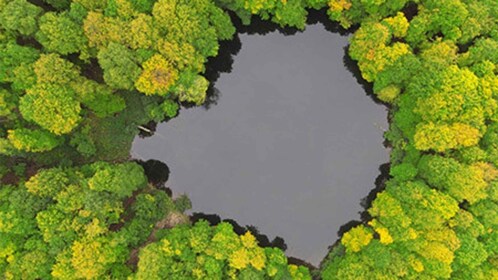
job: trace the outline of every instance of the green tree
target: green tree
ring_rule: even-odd
[[[129,197],[133,192],[147,183],[147,180],[144,175],[142,167],[134,163],[126,163],[118,165],[113,165],[100,163],[96,163],[94,167],[96,170],[95,174],[89,179],[88,184],[89,188],[96,191],[106,191],[118,195],[119,198]]]
[[[431,156],[423,156],[419,164],[419,175],[423,178],[432,186],[436,188],[447,192],[460,202],[465,200],[471,203],[474,203],[487,196],[486,191],[488,184],[485,180],[485,171],[476,165],[468,166],[459,163],[455,160],[451,158],[447,158],[439,156]]]
[[[0,18],[0,26],[7,31],[14,32],[18,32],[19,34],[28,36],[34,34],[37,29],[37,19],[42,12],[41,8],[32,4],[25,0],[13,0],[8,2],[5,6],[1,7]]]
[[[27,191],[35,195],[43,197],[53,197],[63,189],[70,182],[63,170],[58,168],[54,168],[52,169],[42,170],[35,175],[30,178],[25,184]]]
[[[111,43],[107,46],[109,47],[100,50],[98,57],[99,63],[104,71],[104,77],[106,84],[113,88],[120,89],[125,89],[129,90],[133,89],[134,84],[141,72],[140,66],[136,63],[133,52],[121,44]]]
[[[57,135],[66,134],[72,131],[79,123],[81,119],[80,113],[81,111],[80,103],[74,98],[75,93],[69,88],[55,85],[45,84],[41,84],[27,91],[27,94],[21,98],[19,108],[24,118],[34,122],[46,129]]]
[[[87,38],[84,35],[82,26],[76,22],[72,20],[68,13],[56,14],[57,13],[47,12],[39,19],[39,30],[36,34],[37,40],[44,46],[46,50],[64,55],[81,52],[83,57],[87,56],[86,51]]]
[[[33,130],[22,128],[18,128],[20,129],[7,130],[8,135],[7,138],[11,144],[14,148],[20,151],[29,152],[40,152],[49,151],[60,145],[63,142],[61,138],[57,137],[45,130]]]
[[[126,105],[125,100],[120,95],[113,92],[110,87],[84,78],[78,78],[70,83],[69,86],[76,92],[76,97],[80,102],[94,113],[97,117],[102,118],[108,117],[125,109]]]
[[[15,78],[15,72],[21,67],[31,64],[37,60],[39,56],[39,52],[35,49],[30,47],[21,46],[13,42],[9,42],[2,45],[2,52],[0,52],[0,82],[13,82]]]
[[[64,85],[68,83],[77,79],[79,75],[79,72],[75,65],[67,60],[62,58],[56,54],[46,54],[41,56],[34,64],[34,71],[36,75],[38,84],[52,83]]]
[[[184,72],[179,78],[176,86],[171,90],[177,94],[180,101],[185,101],[193,103],[197,105],[201,105],[205,101],[207,89],[208,89],[209,83],[205,77],[189,72]]]
[[[230,224],[222,223],[213,228],[205,221],[201,221],[192,226],[180,226],[169,230],[161,240],[148,245],[140,251],[137,273],[131,279],[160,279],[164,278],[215,279],[227,278],[242,279],[264,279],[268,278],[277,279],[312,279],[307,268],[287,264],[287,259],[281,250],[274,248],[262,248],[258,246],[255,237],[249,232],[239,236],[234,232]]]

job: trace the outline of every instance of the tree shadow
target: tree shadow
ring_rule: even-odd
[[[27,2],[28,2],[43,9],[44,11],[49,12],[55,12],[58,10],[52,6],[45,1],[39,0],[27,0]]]
[[[308,10],[307,25],[322,24],[326,30],[332,33],[336,33],[345,36],[349,35],[355,32],[358,26],[354,26],[348,29],[344,29],[337,21],[332,21],[328,16],[327,12],[328,8],[324,8],[319,10],[312,9]]]
[[[145,161],[139,160],[135,160],[135,162],[142,166],[144,170],[145,175],[147,178],[149,183],[157,188],[165,191],[171,198],[172,194],[171,189],[167,188],[165,185],[169,178],[170,170],[167,164],[161,161],[152,159]]]
[[[195,223],[201,220],[205,220],[212,226],[216,226],[222,222],[226,222],[232,225],[235,233],[239,235],[242,235],[249,231],[256,239],[258,241],[258,245],[262,247],[269,247],[278,248],[285,252],[287,249],[287,245],[282,237],[276,236],[271,242],[267,235],[261,233],[256,226],[252,225],[241,226],[239,223],[232,219],[223,219],[217,214],[209,214],[198,212],[194,212],[190,217],[191,222]],[[290,256],[288,256],[288,260],[289,264],[300,265],[308,267],[312,271],[317,268],[304,260],[300,259]]]
[[[232,225],[235,233],[242,235],[249,231],[255,237],[258,242],[259,246],[266,247],[275,247],[280,249],[284,251],[288,248],[283,238],[279,236],[275,237],[271,242],[267,235],[262,234],[256,226],[251,225],[241,226],[239,223],[232,219],[223,219],[217,214],[209,214],[197,212],[194,212],[191,216],[192,223],[196,223],[200,220],[204,220],[209,221],[210,225],[215,226],[222,222],[226,222]]]
[[[219,42],[219,48],[218,55],[214,57],[210,57],[205,65],[206,69],[204,76],[210,83],[206,95],[206,102],[201,106],[207,110],[210,109],[212,105],[217,105],[221,94],[219,90],[215,86],[217,80],[218,80],[222,73],[231,73],[234,61],[234,57],[238,54],[241,49],[242,44],[237,33],[232,40],[224,41]]]
[[[343,63],[345,67],[355,78],[357,83],[361,85],[365,92],[367,96],[369,96],[376,104],[381,105],[388,107],[386,103],[382,101],[374,94],[373,87],[373,83],[366,81],[362,76],[359,67],[358,63],[349,56],[349,45],[344,48]]]
[[[259,17],[260,16],[254,15],[251,17],[251,21],[249,25],[244,25],[240,19],[232,12],[230,12],[230,15],[232,22],[236,28],[237,34],[241,34],[256,35],[254,34],[262,35],[266,35],[273,32],[278,31],[278,32],[287,36],[291,36],[301,31],[297,28],[289,27],[282,27],[275,23],[269,20],[264,20]]]
[[[383,191],[386,187],[386,183],[391,177],[389,173],[390,171],[390,163],[384,163],[379,166],[380,173],[375,180],[375,188],[371,190],[367,196],[361,199],[360,204],[363,209],[360,213],[360,220],[352,220],[342,225],[339,229],[337,233],[339,238],[327,247],[329,252],[340,243],[340,241],[344,234],[353,228],[362,224],[365,224],[372,219],[371,215],[369,214],[368,209],[371,208],[373,202],[379,193]],[[319,268],[326,261],[328,256],[326,256],[320,263]]]
[[[240,38],[240,34],[255,35],[266,35],[273,32],[278,32],[286,36],[291,36],[304,31],[291,27],[283,27],[269,20],[264,20],[253,14],[250,25],[244,25],[240,19],[232,12],[228,12],[232,22],[236,29],[233,39],[219,42],[219,50],[217,56],[209,57],[205,65],[206,69],[203,75],[210,83],[209,87],[206,94],[206,100],[201,107],[208,110],[213,106],[217,105],[218,101],[222,94],[216,87],[216,83],[222,73],[231,73],[233,69],[234,58],[240,52],[242,45]],[[336,22],[331,21],[328,17],[326,8],[320,10],[308,9],[307,25],[322,24],[327,31],[345,36],[351,34],[355,28],[348,29],[344,29]],[[182,107],[186,108],[199,107],[194,104],[187,102],[181,102]]]

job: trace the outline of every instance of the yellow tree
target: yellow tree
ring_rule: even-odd
[[[141,92],[147,95],[166,95],[169,91],[170,87],[175,83],[178,78],[178,74],[177,70],[172,67],[168,60],[166,60],[162,55],[156,54],[148,60],[142,65],[143,69],[142,73],[138,78],[135,83],[136,88]]]

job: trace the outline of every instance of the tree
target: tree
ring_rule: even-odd
[[[95,155],[96,151],[95,143],[92,139],[89,134],[90,134],[91,127],[87,125],[82,127],[79,131],[73,133],[73,136],[71,137],[70,144],[77,149],[77,151],[86,157],[90,157],[94,155]]]
[[[39,19],[39,30],[36,34],[37,40],[44,46],[46,50],[64,55],[81,52],[83,57],[87,56],[86,52],[87,52],[86,48],[87,40],[83,32],[81,25],[71,19],[68,13],[57,14],[51,12],[47,12]]]
[[[37,60],[39,56],[39,52],[35,49],[30,47],[21,46],[13,42],[9,42],[5,44],[2,44],[2,52],[0,52],[0,82],[10,82],[14,81],[16,69],[23,66],[31,64]]]
[[[436,188],[447,192],[460,202],[466,200],[472,204],[487,196],[485,190],[488,185],[484,178],[485,174],[483,170],[477,165],[473,165],[469,166],[458,163],[455,159],[438,156],[432,156],[428,155],[422,157],[418,166],[420,176],[426,180],[430,185]]]
[[[83,78],[77,78],[68,85],[75,91],[77,99],[86,107],[94,112],[97,117],[104,118],[124,110],[126,106],[125,100],[119,95],[113,92],[109,86],[97,83],[97,82]]]
[[[498,40],[491,38],[477,38],[474,44],[470,46],[468,51],[459,57],[459,64],[463,66],[467,66],[479,63],[488,60],[495,64],[498,62],[498,55],[493,50],[498,47]]]
[[[396,16],[383,19],[382,23],[388,27],[393,35],[394,36],[400,38],[402,38],[406,36],[408,28],[409,28],[409,23],[405,16],[403,12],[397,12]]]
[[[305,1],[299,0],[289,0],[285,1],[276,1],[276,8],[273,15],[272,20],[277,23],[281,26],[293,26],[299,29],[304,29],[306,25],[306,21],[308,13],[305,8]]]
[[[143,13],[151,12],[153,6],[155,2],[154,0],[132,0],[130,1],[136,10]]]
[[[13,118],[15,118],[14,111],[17,105],[16,102],[17,104],[16,96],[13,95],[6,90],[0,89],[0,117],[8,117],[14,114]]]
[[[63,142],[61,138],[57,137],[45,130],[33,130],[22,128],[7,131],[8,135],[7,138],[11,144],[14,148],[20,151],[29,152],[40,152],[49,151],[60,145]]]
[[[25,184],[28,191],[32,194],[43,197],[53,197],[63,189],[70,182],[63,170],[59,168],[54,168],[52,169],[42,170],[35,175],[30,178]]]
[[[431,0],[424,3],[424,9],[419,12],[412,21],[406,38],[409,43],[413,45],[417,45],[436,35],[455,42],[462,37],[461,27],[469,15],[464,3],[459,0],[451,0],[437,1]]]
[[[140,91],[147,95],[151,95],[155,94],[160,95],[166,95],[169,91],[170,87],[175,83],[178,78],[178,74],[176,69],[172,68],[170,64],[163,56],[159,55],[155,55],[152,57],[143,64],[143,70],[141,74],[135,83],[136,88]]]
[[[0,17],[0,25],[7,31],[13,32],[17,32],[22,35],[28,36],[34,34],[37,29],[37,19],[42,12],[41,8],[32,4],[25,0],[12,0],[3,7],[1,8]]]
[[[372,220],[367,223],[377,233],[379,237],[379,241],[383,244],[389,244],[394,242],[405,241],[410,241],[418,237],[417,233],[418,232],[411,227],[411,219],[403,212],[404,217],[401,219],[393,219],[386,215],[380,215],[376,217]],[[401,220],[405,224],[397,224],[395,223]]]
[[[423,59],[424,63],[440,69],[444,69],[456,63],[458,59],[458,46],[452,41],[448,40],[444,40],[444,41],[440,38],[428,45],[424,48],[420,55],[421,59]],[[473,79],[472,74],[466,79]]]
[[[341,243],[345,246],[347,252],[356,252],[361,251],[362,247],[366,246],[370,243],[373,238],[372,232],[367,228],[361,225],[352,229],[345,233],[341,239]]]
[[[70,7],[71,1],[69,0],[45,0],[45,2],[46,2],[55,8],[60,10],[61,9],[66,9]]]
[[[184,70],[189,70],[197,72],[204,70],[204,64],[205,60],[202,55],[198,53],[194,47],[190,44],[186,43],[179,44],[179,43],[168,40],[163,39],[159,39],[157,44],[158,46],[158,51],[174,65],[174,67],[181,71]]]
[[[233,232],[232,225],[225,223],[221,223],[215,227],[211,227],[206,221],[201,221],[192,226],[180,226],[169,230],[161,240],[148,245],[140,251],[137,273],[131,279],[160,279],[164,278],[215,279],[227,278],[244,279],[264,279],[268,278],[277,279],[298,279],[309,280],[311,276],[307,268],[301,266],[287,265],[287,259],[281,250],[274,248],[262,248],[258,246],[254,236],[249,232],[239,236]]]
[[[442,152],[447,150],[465,147],[470,147],[475,145],[479,142],[480,136],[479,130],[466,124],[456,123],[452,125],[430,123],[422,123],[416,126],[416,132],[414,136],[415,147],[420,150],[430,150],[432,149],[438,152]]]
[[[197,105],[201,105],[205,101],[207,89],[208,89],[209,83],[205,77],[189,72],[183,72],[179,79],[177,83],[172,90],[178,97],[179,101],[184,101],[193,103]]]
[[[34,64],[34,71],[37,77],[37,84],[53,83],[58,84],[65,85],[77,79],[79,75],[79,71],[72,63],[56,54],[46,54],[41,56]]]
[[[124,46],[123,45],[111,42],[108,47],[100,50],[98,56],[99,63],[104,71],[104,80],[110,87],[118,89],[125,89],[129,90],[133,89],[134,84],[140,74],[141,70],[135,60],[133,52]]]
[[[392,32],[389,28],[389,24],[373,23],[364,23],[351,39],[351,44],[349,48],[349,53],[353,59],[358,60],[358,65],[360,68],[363,78],[370,82],[375,81],[378,73],[383,71],[387,67],[395,63],[398,58],[411,53],[410,46],[404,43],[397,42],[389,46],[388,44],[392,38]],[[394,30],[397,34],[402,31]]]
[[[394,14],[402,9],[409,1],[405,0],[398,0],[388,1],[384,0],[376,1],[352,0],[333,0],[328,2],[329,8],[328,13],[330,18],[333,20],[339,21],[344,28],[349,28],[354,24],[366,21],[367,18],[375,18],[373,19],[384,18]]]
[[[71,248],[72,252],[71,263],[74,268],[75,272],[74,276],[78,278],[91,279],[99,278],[109,271],[115,263],[120,262],[127,256],[128,250],[119,240],[115,240],[111,237],[108,238],[86,239],[74,242]]]
[[[444,70],[440,78],[441,84],[434,89],[431,93],[418,100],[415,112],[419,113],[426,122],[459,122],[479,128],[483,125],[485,119],[491,116],[496,107],[496,103],[489,92],[482,91],[479,87],[480,80],[476,75],[466,68],[461,69],[456,66],[450,66]]]
[[[128,197],[137,189],[146,185],[147,181],[143,173],[143,169],[140,165],[133,163],[126,163],[119,165],[112,165],[99,163],[94,166],[96,170],[95,174],[88,180],[88,185],[91,190],[100,191],[107,191],[116,195],[120,198]]]
[[[209,13],[209,19],[211,23],[215,29],[217,34],[218,40],[228,40],[232,39],[236,31],[232,23],[229,15],[223,10],[218,7],[213,5],[208,5]]]
[[[130,42],[129,44],[132,49],[147,49],[152,48],[154,43],[158,39],[158,30],[154,26],[154,22],[152,17],[146,14],[141,13],[129,23],[130,29]]]
[[[48,84],[40,84],[35,87],[27,91],[27,94],[21,98],[19,108],[24,118],[27,120],[33,121],[42,127],[57,135],[66,134],[72,131],[79,123],[81,119],[80,113],[81,111],[80,103],[74,98],[75,93],[71,89],[66,87]]]
[[[461,271],[471,271],[475,269],[485,261],[487,260],[488,254],[483,243],[479,242],[476,238],[467,233],[462,232],[458,235],[461,245],[459,249],[455,252],[456,256],[452,266],[456,275]]]
[[[17,253],[10,260],[9,265],[6,270],[5,275],[12,278],[32,279],[43,278],[50,278],[50,271],[53,264],[53,259],[49,255],[47,246],[43,242],[42,240],[35,238],[30,238],[24,245],[26,251]]]

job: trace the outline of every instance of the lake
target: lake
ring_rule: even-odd
[[[383,132],[388,128],[386,107],[376,103],[365,91],[345,65],[345,50],[349,37],[327,31],[322,24],[307,25],[306,31],[287,36],[277,31],[264,35],[243,33],[238,35],[240,51],[234,56],[231,73],[222,73],[215,84],[217,100],[206,109],[202,107],[182,108],[178,117],[167,122],[159,124],[153,137],[135,139],[132,149],[132,157],[144,160],[155,159],[166,162],[171,171],[167,185],[175,195],[186,192],[193,202],[192,211],[217,214],[224,218],[232,219],[243,225],[254,225],[271,239],[276,236],[283,237],[288,247],[287,255],[303,259],[317,266],[327,252],[327,247],[337,241],[339,228],[350,221],[360,219],[361,202],[375,186],[375,180],[380,175],[379,166],[389,161],[389,150],[383,146]]]

